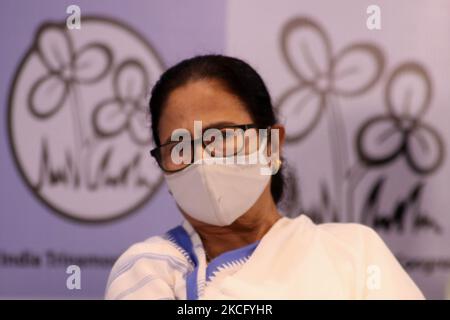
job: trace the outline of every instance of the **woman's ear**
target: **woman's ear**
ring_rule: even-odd
[[[278,143],[280,151],[281,154],[281,150],[284,145],[285,139],[285,128],[283,125],[279,124],[274,124],[276,125],[271,126],[271,129],[278,129],[278,139],[279,139]]]
[[[268,132],[270,139],[268,139],[267,151],[267,154],[270,158],[270,168],[266,173],[266,170],[264,174],[268,174],[273,175],[277,173],[281,166],[281,161],[282,147],[284,143],[285,137],[285,128],[280,124],[276,124],[270,127],[270,132]]]

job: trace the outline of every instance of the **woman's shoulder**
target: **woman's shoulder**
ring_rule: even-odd
[[[359,294],[358,297],[373,299],[381,298],[388,299],[423,299],[423,295],[403,268],[395,257],[393,253],[375,230],[368,226],[356,223],[327,223],[315,224],[308,217],[304,218],[307,226],[306,230],[310,231],[311,244],[316,244],[315,250],[325,249],[322,252],[330,257],[333,265],[351,275],[349,278],[356,277],[356,281]]]
[[[373,249],[388,250],[388,249],[384,242],[377,232],[369,226],[358,223],[334,222],[318,223],[314,223],[307,215],[303,215],[302,219],[306,220],[306,224],[318,234],[322,241],[339,245],[343,248],[346,248],[351,251],[359,251],[363,250],[367,253],[367,249]]]
[[[152,236],[142,241],[137,242],[128,247],[118,258],[114,265],[113,270],[119,268],[125,264],[131,263],[134,261],[135,263],[141,260],[156,261],[175,261],[187,266],[188,262],[185,256],[179,251],[174,243],[170,239],[168,232],[161,235]]]
[[[154,278],[165,279],[172,279],[174,273],[181,274],[185,274],[190,270],[191,266],[185,256],[180,252],[169,238],[167,232],[164,235],[152,236],[143,241],[137,242],[128,247],[119,257],[114,264],[109,275],[107,287],[109,288],[113,283],[124,282],[132,282],[145,276],[150,276]]]
[[[377,232],[369,226],[358,223],[356,223],[332,222],[334,223],[327,223],[317,224],[317,227],[324,232],[326,232],[342,240],[350,243],[354,243],[354,241],[365,241],[363,242],[372,241],[376,241],[381,240]]]
[[[141,297],[158,299],[161,298],[173,297],[178,281],[184,277],[193,268],[189,261],[171,240],[169,232],[162,235],[152,236],[143,241],[137,242],[127,248],[119,257],[112,268],[108,278],[105,295],[106,299],[114,299],[137,298]]]

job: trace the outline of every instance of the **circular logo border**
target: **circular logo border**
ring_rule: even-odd
[[[7,138],[7,143],[10,149],[13,161],[18,172],[28,189],[36,199],[50,209],[49,211],[69,221],[86,224],[102,224],[112,222],[126,217],[142,208],[154,195],[160,187],[163,180],[162,175],[154,186],[153,191],[147,196],[128,209],[111,217],[100,219],[90,219],[78,218],[64,211],[59,209],[48,201],[38,193],[37,193],[27,177],[22,167],[15,149],[13,138],[12,112],[13,98],[18,79],[25,63],[28,59],[35,49],[35,43],[26,50],[18,65],[15,69],[12,82],[10,82],[10,86],[8,92],[7,109],[5,118],[8,137]],[[165,65],[156,50],[150,45],[145,37],[130,26],[124,22],[115,18],[98,15],[89,15],[82,18],[82,21],[100,21],[114,24],[124,29],[135,36],[153,55],[160,66],[161,70],[165,70]],[[37,32],[49,24],[60,24],[66,22],[56,21],[45,21],[37,28]]]

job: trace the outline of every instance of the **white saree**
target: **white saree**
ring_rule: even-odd
[[[378,235],[371,229],[362,225],[333,223],[316,225],[305,214],[293,219],[284,217],[278,220],[261,240],[241,248],[227,252],[215,258],[207,264],[204,249],[199,236],[187,221],[180,226],[171,230],[163,236],[154,237],[130,247],[118,260],[111,271],[106,292],[106,299],[424,299],[423,295]]]

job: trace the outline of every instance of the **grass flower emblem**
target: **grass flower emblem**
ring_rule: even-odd
[[[387,164],[401,156],[403,156],[410,168],[416,173],[421,175],[432,173],[442,164],[444,157],[444,147],[442,139],[437,131],[422,119],[429,108],[432,95],[432,88],[431,81],[425,69],[419,64],[412,62],[407,62],[397,67],[390,76],[385,89],[385,99],[386,113],[371,118],[361,126],[356,139],[357,152],[360,159],[366,166],[381,166]]]
[[[76,84],[81,85],[86,85],[97,82],[107,74],[112,63],[112,53],[106,46],[100,43],[89,43],[76,50],[72,40],[63,25],[53,24],[46,24],[38,30],[35,48],[38,56],[47,71],[45,74],[38,78],[32,86],[28,98],[28,107],[30,112],[37,118],[44,119],[49,118],[58,112],[64,105],[71,91],[74,90]]]
[[[147,124],[146,102],[147,92],[150,81],[143,65],[137,60],[130,59],[121,63],[115,71],[113,78],[113,88],[114,96],[99,103],[94,109],[92,116],[92,125],[97,135],[103,138],[114,137],[126,131],[131,139],[136,145],[148,145],[151,141],[150,130]]]
[[[310,133],[317,125],[327,107],[333,104],[332,99],[338,96],[345,97],[351,97],[359,95],[370,89],[379,79],[383,71],[384,59],[382,52],[373,44],[366,42],[357,42],[345,47],[335,54],[329,37],[323,28],[311,19],[304,17],[299,17],[288,22],[282,30],[281,39],[281,50],[283,58],[291,72],[299,82],[282,94],[277,104],[279,113],[286,121],[287,141],[300,141]]]

